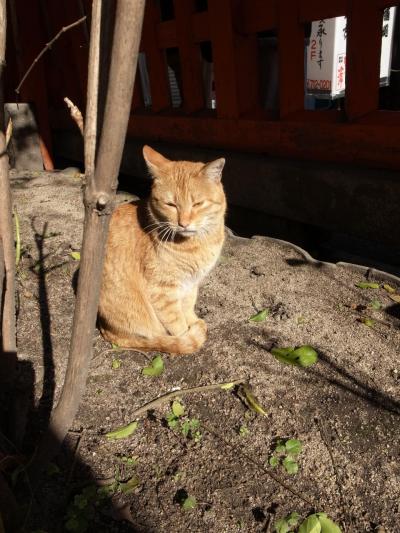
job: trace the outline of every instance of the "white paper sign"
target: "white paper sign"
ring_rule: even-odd
[[[307,47],[306,74],[306,90],[307,94],[325,98],[332,99],[344,96],[345,91],[346,67],[347,18],[343,16],[334,18],[313,21],[309,43]],[[392,7],[384,10],[382,29],[382,41],[380,71],[380,85],[389,85],[394,22],[397,7]]]

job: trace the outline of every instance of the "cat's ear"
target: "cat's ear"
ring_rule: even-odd
[[[143,148],[143,156],[149,170],[152,175],[157,175],[157,171],[166,165],[170,161],[149,146],[145,145]]]
[[[224,167],[225,163],[225,158],[220,158],[204,165],[202,172],[206,177],[216,182],[220,181],[222,177],[222,171]]]

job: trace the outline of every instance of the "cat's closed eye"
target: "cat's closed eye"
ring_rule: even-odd
[[[204,204],[206,202],[203,200],[201,201],[200,201],[193,203],[193,207],[198,207]]]
[[[165,202],[165,205],[172,207],[176,207],[176,204],[172,202]]]

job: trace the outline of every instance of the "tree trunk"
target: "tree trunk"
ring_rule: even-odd
[[[109,79],[102,130],[93,178],[87,175],[87,183],[84,196],[85,216],[83,242],[76,303],[67,371],[60,399],[52,415],[49,428],[40,445],[30,470],[31,475],[34,480],[46,461],[50,460],[62,442],[76,414],[85,388],[92,351],[92,342],[97,312],[105,247],[109,222],[113,207],[118,175],[130,111],[144,9],[144,0],[121,0],[117,2]],[[93,129],[90,125],[93,118],[93,109],[88,107],[88,115],[85,120],[87,135],[85,139],[86,153],[93,149]],[[96,70],[91,63],[89,69],[90,77],[97,76]],[[88,94],[88,106],[93,105],[93,94]],[[96,41],[93,37],[93,28],[90,46],[97,46]],[[95,60],[96,55],[91,49],[90,62]],[[90,91],[94,90],[93,79],[88,84]],[[91,156],[87,155],[85,159],[88,165]],[[92,23],[98,24],[98,16]]]

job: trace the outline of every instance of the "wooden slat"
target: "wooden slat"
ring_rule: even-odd
[[[346,15],[348,0],[301,0],[300,3],[299,17],[301,22],[309,22],[313,21]]]
[[[249,34],[276,28],[277,24],[277,1],[272,1],[268,2],[265,0],[253,0],[244,2],[242,6],[243,12],[243,18],[241,22],[242,32]]]
[[[300,24],[298,16],[298,0],[280,0],[278,10],[278,44],[279,66],[279,101],[280,117],[283,118],[292,113],[304,110],[304,27]]]
[[[350,124],[345,123],[323,124],[299,122],[239,120],[231,119],[194,118],[178,116],[157,116],[132,114],[128,131],[131,137],[150,140],[179,143],[190,145],[264,153],[284,157],[293,157],[301,159],[357,163],[400,170],[400,125],[392,126],[389,136],[387,126]]]
[[[133,94],[132,103],[132,110],[135,111],[139,109],[144,108],[144,105],[142,91],[140,81],[140,75],[138,70],[136,77]]]
[[[363,116],[378,109],[379,99],[379,84],[380,56],[382,32],[382,15],[376,0],[370,0],[366,2],[362,0],[349,0],[349,9],[347,23],[347,48],[346,71],[346,85],[345,102],[347,115],[350,120]]]
[[[52,141],[48,114],[49,105],[46,81],[45,66],[45,62],[42,60],[37,63],[27,79],[21,89],[20,101],[30,102],[34,102],[35,106],[35,114],[41,139],[42,156],[46,170],[53,170],[53,164],[51,159]],[[20,58],[21,66],[25,72],[42,49],[47,41],[40,18],[40,14],[38,2],[34,1],[26,3],[21,0],[16,0],[15,5],[18,37],[20,40]]]
[[[157,36],[157,26],[160,21],[160,15],[158,6],[156,0],[147,0],[145,10],[143,29],[144,36],[143,41],[143,48],[145,52],[149,78],[152,104],[152,111],[157,112],[170,106],[170,96],[167,66],[165,54],[164,50],[159,48]]]
[[[184,109],[188,114],[204,108],[204,92],[202,70],[202,61],[199,45],[194,42],[192,26],[192,17],[195,7],[194,0],[174,0],[174,5],[177,37],[179,52],[181,72],[183,95],[183,105]]]
[[[175,20],[168,20],[170,21],[161,22],[156,25],[157,41],[158,45],[160,49],[172,48],[178,46],[177,35],[176,24]]]
[[[193,26],[194,38],[195,42],[199,42],[206,41],[210,40],[210,35],[209,16],[208,12],[204,11],[206,12],[196,13],[193,17]]]
[[[395,5],[399,5],[399,4],[398,0],[378,0],[378,5],[381,10],[382,10],[387,7],[391,7]]]
[[[236,33],[240,5],[237,0],[209,0],[208,4],[213,56],[216,96],[217,116],[223,118],[237,118],[243,113],[259,107],[259,90],[257,52],[257,41],[255,35],[246,36]]]

